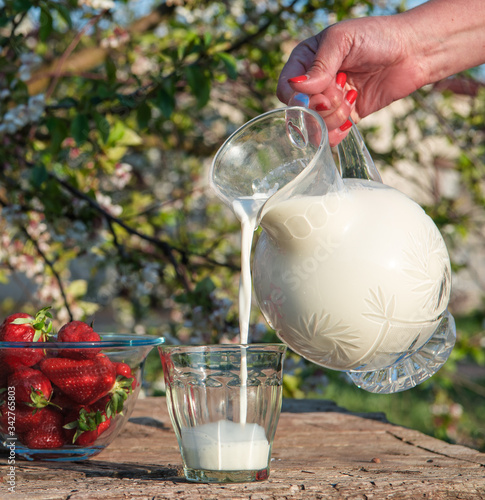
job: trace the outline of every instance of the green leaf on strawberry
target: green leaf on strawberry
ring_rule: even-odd
[[[4,404],[6,401],[6,397],[5,400],[3,395],[6,391],[7,393],[7,389],[5,386],[4,388],[0,388],[0,406]]]
[[[63,426],[64,429],[69,430],[75,430],[72,440],[73,445],[74,444],[88,445],[93,443],[101,433],[108,428],[112,420],[103,412],[98,410],[94,411],[89,411],[85,408],[82,408],[77,415],[71,414],[66,420],[76,417],[74,420],[70,421]]]
[[[106,411],[108,416],[114,416],[117,414],[123,414],[123,410],[124,404],[127,399],[129,394],[133,393],[133,386],[134,376],[128,377],[124,375],[117,375],[115,384],[111,392],[111,397],[109,402],[106,407]],[[117,367],[117,373],[121,372],[120,371],[118,365]],[[120,365],[121,363],[116,364]]]
[[[0,326],[0,341],[9,342],[29,342],[48,341],[51,335],[52,329],[52,324],[49,320],[52,316],[48,311],[49,307],[41,309],[33,318],[30,314],[24,313],[16,313],[7,317]],[[45,349],[35,348],[11,348],[0,351],[0,378],[5,379],[5,371],[9,372],[16,368],[33,366],[45,357]]]
[[[34,413],[36,409],[38,409],[43,408],[49,404],[49,400],[45,397],[42,391],[42,390],[35,389],[33,386],[31,392],[30,396],[31,402],[26,404],[34,409]]]
[[[52,314],[49,312],[50,306],[40,309],[34,318],[30,317],[18,317],[9,322],[12,325],[28,325],[32,327],[35,332],[33,337],[31,341],[36,342],[40,340],[47,340],[50,338],[52,330],[52,323],[48,320],[52,319]]]
[[[21,367],[8,376],[8,384],[15,394],[15,399],[17,403],[23,403],[31,407],[40,408],[47,406],[49,404],[53,391],[52,385],[49,379],[39,370],[29,367]]]

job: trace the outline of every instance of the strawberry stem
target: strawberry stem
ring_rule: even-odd
[[[83,408],[79,412],[78,419],[68,423],[62,427],[69,430],[72,429],[76,429],[72,442],[74,444],[75,442],[84,432],[96,430],[99,425],[106,420],[106,415],[98,410],[95,412],[93,411],[89,412]]]
[[[52,315],[49,311],[50,305],[39,310],[36,314],[34,318],[17,318],[10,323],[18,325],[27,324],[31,325],[35,332],[33,339],[34,343],[40,340],[44,341],[48,341],[52,335],[53,326],[51,321]]]

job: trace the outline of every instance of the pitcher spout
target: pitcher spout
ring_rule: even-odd
[[[258,212],[258,221],[262,219],[266,210],[266,205],[271,208],[273,202],[279,202],[285,198],[300,195],[320,195],[342,188],[343,184],[333,158],[329,144],[327,128],[322,118],[315,112],[303,107],[296,106],[272,110],[250,121],[230,136],[216,154],[210,170],[210,185],[221,200],[234,211],[236,200],[255,200],[254,205]]]

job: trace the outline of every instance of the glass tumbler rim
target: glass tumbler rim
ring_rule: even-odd
[[[244,349],[252,351],[263,350],[271,350],[285,352],[287,348],[287,345],[283,343],[277,343],[273,342],[271,343],[258,343],[236,344],[193,344],[189,345],[167,344],[159,345],[158,348],[162,351],[166,353],[177,351],[190,353],[203,352],[236,351],[238,351],[244,348]]]

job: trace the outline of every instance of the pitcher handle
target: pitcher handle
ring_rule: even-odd
[[[382,183],[381,177],[374,163],[361,135],[352,119],[352,126],[347,136],[338,144],[337,149],[341,174],[342,178],[356,178],[372,180]]]
[[[381,177],[374,163],[361,135],[353,121],[351,120],[352,126],[346,137],[341,141],[337,147],[337,151],[339,160],[339,168],[342,178],[356,178],[372,180],[382,183]],[[310,96],[302,93],[295,93],[290,100],[290,105],[296,105],[308,108],[310,101]]]

